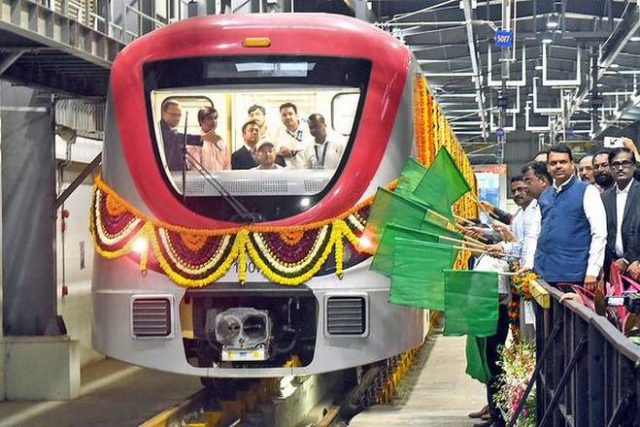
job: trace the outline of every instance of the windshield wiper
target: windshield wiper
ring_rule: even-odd
[[[263,221],[264,219],[259,213],[249,211],[238,199],[228,192],[218,179],[209,173],[204,167],[186,148],[186,136],[183,146],[184,157],[183,174],[183,198],[186,199],[186,193],[185,189],[186,185],[186,168],[187,160],[189,160],[196,170],[204,177],[205,181],[215,189],[232,208],[237,214],[230,220],[237,222],[241,222],[246,224],[250,224]]]

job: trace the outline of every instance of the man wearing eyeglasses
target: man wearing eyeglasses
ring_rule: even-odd
[[[608,274],[611,265],[614,261],[623,272],[628,270],[629,274],[634,278],[640,276],[640,268],[638,248],[638,243],[640,236],[638,226],[638,209],[640,201],[640,183],[633,179],[636,166],[636,160],[633,152],[625,147],[613,148],[609,155],[609,163],[615,182],[614,186],[602,194],[607,217],[607,229],[608,233],[605,257],[604,271]]]

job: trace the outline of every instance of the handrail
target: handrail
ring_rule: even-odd
[[[161,27],[164,27],[166,24],[144,13],[137,9],[136,9],[129,5],[127,5],[125,10],[130,10],[135,14],[147,20],[152,22]]]
[[[584,320],[591,324],[602,334],[605,339],[619,350],[623,352],[627,358],[634,362],[640,359],[640,346],[633,343],[619,330],[607,320],[607,318],[598,314],[579,302],[571,300],[565,300],[562,304],[578,315]],[[543,282],[541,284],[558,302],[564,293]]]
[[[640,371],[637,367],[640,360],[640,346],[635,345],[605,317],[598,314],[577,301],[569,300],[560,301],[564,293],[538,279],[538,284],[551,298],[547,308],[535,305],[537,358],[534,376],[530,381],[536,383],[536,412],[539,425],[555,425],[598,426],[623,424],[637,425],[639,416],[637,390],[640,390]],[[508,425],[513,426],[522,408],[520,404]],[[527,400],[527,394],[520,399]]]

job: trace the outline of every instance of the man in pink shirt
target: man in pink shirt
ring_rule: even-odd
[[[195,147],[188,146],[189,153],[195,160],[191,162],[197,166],[191,165],[191,169],[201,166],[205,171],[212,172],[231,169],[231,154],[229,148],[222,138],[215,132],[217,127],[218,113],[213,106],[201,108],[198,113],[198,119],[201,129],[203,143],[202,147]]]

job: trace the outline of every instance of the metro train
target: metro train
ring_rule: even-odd
[[[375,189],[392,185],[411,156],[427,164],[435,146],[456,143],[443,117],[433,117],[432,111],[438,112],[416,59],[398,39],[366,23],[347,17],[322,14],[211,15],[178,22],[143,36],[126,46],[113,63],[107,106],[102,172],[96,179],[91,208],[91,227],[96,251],[92,282],[93,304],[93,347],[105,355],[144,367],[203,377],[268,377],[314,374],[359,366],[397,355],[421,344],[427,332],[426,311],[388,304],[389,279],[369,270],[370,258],[362,234]],[[320,167],[305,158],[318,137],[318,114],[330,141],[342,141],[332,154],[336,164]],[[228,166],[228,157],[247,149],[256,167]],[[220,161],[211,167],[198,160],[208,143]],[[455,157],[467,173],[471,168],[459,147]],[[204,111],[215,114],[213,129],[204,127]],[[296,166],[288,163],[299,155],[304,161]],[[253,118],[257,108],[263,117]]]

